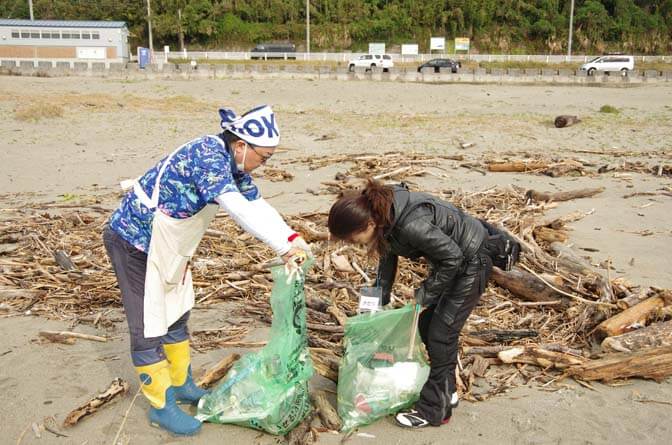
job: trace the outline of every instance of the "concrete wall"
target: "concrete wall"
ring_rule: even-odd
[[[545,83],[591,85],[631,85],[656,82],[672,82],[672,71],[659,72],[652,70],[637,72],[625,77],[619,74],[587,76],[585,72],[569,70],[535,69],[474,69],[462,69],[458,73],[425,71],[419,73],[414,67],[394,69],[389,71],[357,69],[351,72],[345,67],[289,64],[285,65],[277,64],[270,65],[258,64],[203,64],[193,67],[189,64],[154,64],[140,70],[136,64],[130,64],[106,61],[42,60],[32,59],[28,60],[0,58],[0,74],[36,75],[53,77],[66,76],[91,76],[124,79],[266,79],[325,79],[349,81],[363,80],[437,83],[486,83],[519,84]]]

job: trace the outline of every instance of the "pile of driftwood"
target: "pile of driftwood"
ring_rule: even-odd
[[[508,272],[495,269],[492,282],[464,330],[460,373],[464,397],[481,400],[518,384],[533,382],[546,384],[567,375],[586,380],[611,380],[637,375],[659,379],[668,372],[659,360],[672,362],[672,355],[664,348],[672,344],[668,319],[672,314],[669,291],[635,286],[621,279],[611,279],[609,269],[599,269],[563,244],[567,237],[567,224],[585,216],[579,213],[559,218],[544,218],[544,212],[560,200],[595,195],[600,189],[551,194],[529,190],[495,188],[479,192],[434,191],[439,195],[478,216],[503,225],[520,239],[525,249],[519,266]],[[101,232],[108,214],[102,209],[92,207],[54,213],[36,212],[0,223],[0,244],[16,246],[0,258],[0,298],[7,314],[28,313],[106,328],[118,321],[119,293],[101,241]],[[316,213],[291,216],[288,221],[312,243],[317,262],[306,280],[309,338],[317,371],[336,382],[343,334],[347,317],[356,314],[359,287],[370,284],[376,264],[364,250],[328,242],[325,226],[326,214]],[[271,252],[241,230],[227,217],[218,218],[205,237],[193,265],[198,308],[211,306],[227,300],[242,300],[238,313],[270,323],[269,291],[272,285],[266,263],[274,258]],[[215,348],[258,346],[264,344],[243,341],[249,327],[229,326],[219,329],[194,332],[194,347],[200,351]],[[428,272],[426,264],[402,260],[394,292],[396,305],[406,303]],[[600,375],[592,369],[606,360],[615,363]],[[487,382],[472,391],[479,378]],[[647,361],[651,353],[658,361]]]

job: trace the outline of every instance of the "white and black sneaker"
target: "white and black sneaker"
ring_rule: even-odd
[[[398,425],[405,428],[420,429],[431,425],[428,420],[427,420],[414,409],[409,410],[400,412],[395,415],[395,420]]]
[[[459,399],[458,394],[457,392],[452,392],[450,403],[451,409],[454,409],[458,407],[459,403]]]

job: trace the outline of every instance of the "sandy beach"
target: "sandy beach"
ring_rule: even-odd
[[[227,106],[242,111],[262,103],[273,105],[282,134],[282,149],[268,166],[289,170],[295,178],[287,182],[256,181],[264,194],[282,214],[328,210],[336,195],[314,195],[308,191],[345,168],[338,164],[313,170],[292,160],[312,156],[370,153],[381,156],[390,151],[436,155],[462,155],[465,161],[440,160],[434,174],[412,179],[420,190],[477,190],[509,185],[551,191],[604,186],[605,192],[590,198],[560,203],[546,213],[549,217],[579,211],[590,214],[571,225],[569,245],[594,264],[612,261],[611,278],[623,277],[638,284],[672,289],[671,228],[672,197],[658,192],[672,189],[672,177],[641,172],[552,177],[527,173],[485,173],[462,165],[497,159],[573,159],[595,167],[638,161],[647,165],[672,163],[672,84],[622,88],[549,86],[433,85],[376,82],[223,80],[183,81],[125,81],[89,78],[33,78],[4,76],[0,78],[0,220],[33,203],[97,201],[113,210],[119,200],[119,181],[138,176],[175,147],[197,136],[219,132],[218,107]],[[108,343],[78,342],[74,345],[41,344],[36,341],[38,330],[67,330],[69,323],[30,316],[3,317],[0,312],[0,419],[0,443],[14,444],[27,428],[21,444],[111,444],[138,386],[130,361],[126,323],[116,323]],[[447,426],[415,432],[402,431],[387,418],[361,429],[346,442],[354,444],[444,444],[448,443],[519,444],[661,444],[669,442],[672,382],[657,383],[636,379],[614,385],[593,384],[592,390],[567,379],[559,390],[524,386],[479,403],[462,403]],[[147,425],[148,403],[140,396],[132,408],[122,432],[123,443],[146,444],[187,443],[275,444],[279,438],[238,427],[206,424],[198,437],[180,440]],[[117,376],[131,383],[130,395],[104,409],[57,437],[45,430],[38,439],[29,426],[53,415],[59,422],[71,410],[105,387]],[[194,312],[190,327],[215,328],[233,318],[234,302]],[[201,372],[234,349],[226,349],[194,354],[194,369]],[[561,130],[553,127],[553,118],[560,114],[578,115],[583,122]],[[255,326],[248,340],[263,340],[269,327],[255,320],[235,319]],[[322,432],[318,443],[337,444],[344,436]],[[316,376],[313,385],[334,390],[332,383]],[[599,112],[603,105],[614,106],[620,113]],[[78,326],[82,332],[98,333],[92,326]],[[668,403],[643,403],[644,398]],[[123,319],[121,309],[113,314]]]

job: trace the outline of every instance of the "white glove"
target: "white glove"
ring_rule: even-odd
[[[309,258],[313,258],[312,249],[311,251],[310,245],[306,242],[304,238],[300,236],[296,236],[290,243],[293,248],[297,248],[303,250]]]

